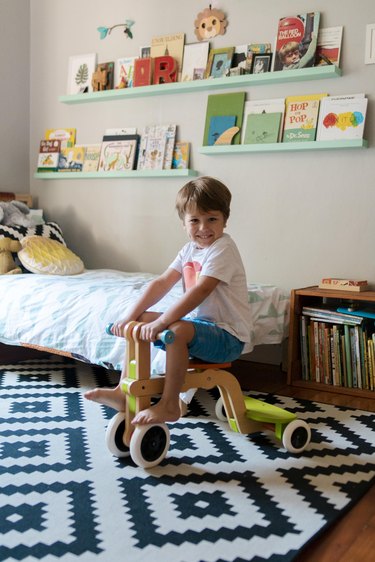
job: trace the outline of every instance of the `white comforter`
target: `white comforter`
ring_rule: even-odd
[[[105,334],[106,325],[121,317],[121,313],[143,290],[145,286],[155,275],[144,273],[129,273],[112,270],[89,270],[79,275],[65,276],[30,274],[0,276],[0,342],[11,345],[31,344],[70,353],[81,360],[106,367],[121,370],[124,361],[125,343],[123,339]],[[287,336],[289,316],[289,299],[288,294],[271,285],[251,284],[249,288],[249,299],[253,315],[254,330],[250,334],[251,344],[245,348],[245,353],[251,351],[255,345],[280,343]],[[182,291],[181,286],[176,286],[158,305],[158,310],[163,311]]]

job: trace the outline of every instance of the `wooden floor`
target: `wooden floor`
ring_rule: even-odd
[[[369,492],[347,513],[335,524],[305,547],[301,554],[296,558],[296,562],[374,562],[375,558],[375,485]],[[278,367],[245,361],[237,361],[233,366],[233,371],[244,389],[254,390],[272,393],[356,408],[375,412],[375,392],[374,399],[353,398],[346,395],[287,386],[286,373],[282,372]]]

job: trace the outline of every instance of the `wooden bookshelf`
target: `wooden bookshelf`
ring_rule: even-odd
[[[351,302],[367,306],[373,302],[375,306],[375,291],[352,292],[346,291],[323,289],[316,287],[308,287],[304,288],[291,290],[290,313],[289,342],[288,347],[288,369],[287,380],[289,385],[299,387],[309,388],[317,390],[321,390],[360,397],[375,399],[375,392],[370,390],[331,385],[323,383],[302,380],[302,372],[300,330],[300,321],[303,306],[318,306],[324,303],[329,305],[332,301],[332,306],[336,308],[338,300],[344,306],[349,306]]]

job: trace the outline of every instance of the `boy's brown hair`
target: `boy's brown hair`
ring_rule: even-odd
[[[193,208],[196,208],[204,212],[213,211],[221,211],[226,221],[229,217],[230,213],[231,194],[228,188],[221,182],[213,177],[203,176],[189,182],[183,186],[177,194],[176,203],[176,209],[181,220],[184,220],[185,214]]]

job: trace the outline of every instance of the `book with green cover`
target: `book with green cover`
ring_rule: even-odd
[[[248,117],[245,131],[244,144],[255,144],[274,143],[278,141],[282,112],[278,112],[276,113],[269,113],[249,114]]]
[[[211,119],[216,116],[236,116],[236,126],[238,126],[240,130],[233,138],[233,144],[240,144],[240,140],[241,136],[240,131],[242,126],[245,97],[245,92],[234,92],[236,93],[231,93],[212,95],[208,96],[206,115],[203,142],[204,147],[209,145],[209,134]]]

